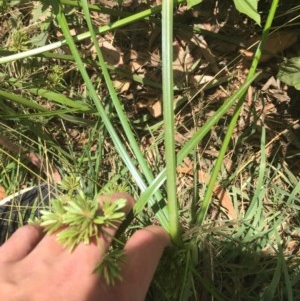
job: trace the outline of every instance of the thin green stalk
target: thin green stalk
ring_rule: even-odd
[[[277,232],[276,234],[276,239],[278,247],[279,254],[278,255],[278,260],[281,260],[281,266],[283,277],[285,284],[285,288],[287,299],[287,301],[294,301],[294,295],[292,286],[291,281],[291,276],[289,272],[289,267],[287,262],[286,261],[284,252],[283,247],[280,240],[281,240],[280,236]]]
[[[29,108],[35,109],[42,112],[46,112],[47,110],[47,109],[35,102],[27,99],[21,96],[17,95],[13,93],[7,92],[0,89],[0,97],[3,97],[4,99],[8,99],[12,101],[21,105],[23,105]],[[1,98],[0,101],[1,103]]]
[[[143,85],[151,87],[157,89],[162,89],[162,86],[160,82],[158,82],[148,79],[150,78],[145,78],[136,74],[133,74],[128,71],[126,71],[122,69],[106,63],[106,68],[110,71],[112,71],[123,77],[127,78]],[[74,61],[73,56],[68,54],[56,53],[55,53],[47,51],[46,52],[40,53],[35,56],[38,57],[48,58],[67,61]],[[90,66],[99,66],[99,63],[93,60],[88,58],[84,58],[82,61]],[[12,54],[14,52],[8,51],[4,51],[0,49],[0,56],[5,56],[9,54]],[[216,85],[220,83],[215,83],[207,86],[207,88],[211,87],[215,84]],[[2,76],[0,72],[0,80]]]
[[[169,233],[175,245],[182,245],[182,238],[179,223],[179,214],[177,196],[176,173],[175,133],[174,97],[173,86],[174,86],[173,79],[173,0],[163,1],[162,8],[162,72],[163,94],[164,133],[165,152],[166,170],[167,205],[169,214]]]
[[[159,5],[130,16],[117,21],[111,24],[99,27],[96,31],[96,34],[102,34],[108,31],[110,31],[137,21],[148,17],[161,11],[161,5]],[[6,63],[17,60],[33,56],[44,52],[49,51],[59,48],[69,43],[66,38],[65,40],[53,43],[40,47],[32,49],[22,52],[0,58],[0,64]],[[86,32],[73,37],[73,38],[76,43],[91,37],[91,32]],[[175,3],[178,4],[184,2],[184,0],[176,0]]]
[[[261,297],[261,300],[264,301],[274,300],[277,289],[281,279],[281,275],[283,262],[284,261],[282,257],[280,256],[281,255],[277,256],[277,262],[276,267],[273,273],[273,277],[268,287],[266,288]],[[275,233],[275,235],[278,245],[279,250],[282,248],[280,244],[280,242],[278,238],[278,233]]]
[[[135,155],[137,160],[140,165],[144,175],[149,183],[150,183],[155,179],[143,155],[132,131],[126,115],[119,100],[111,79],[103,57],[90,17],[88,5],[86,0],[81,0],[81,4],[84,12],[86,21],[91,34],[92,39],[97,52],[98,58],[107,87],[120,121],[127,138],[130,146],[132,150]],[[167,229],[168,228],[167,217],[167,213],[163,207],[161,210],[157,212],[157,216],[163,226]],[[158,201],[163,198],[159,190],[156,195]],[[149,201],[150,205],[154,205],[154,201],[150,199]]]
[[[130,15],[130,13],[128,12],[122,11],[118,9],[114,9],[105,7],[98,4],[88,4],[88,8],[89,10],[101,12],[101,13],[111,15],[109,16],[126,17]],[[60,2],[61,4],[75,7],[80,7],[82,4],[78,2],[80,1],[68,0],[60,0]]]
[[[259,226],[260,219],[262,218],[263,204],[263,199],[266,193],[266,188],[264,184],[266,176],[266,154],[265,150],[266,140],[266,131],[264,125],[262,128],[260,148],[261,152],[258,177],[256,184],[255,191],[249,206],[244,216],[245,220],[250,221],[251,219],[251,227],[247,231],[247,233],[245,233],[244,225],[242,225],[236,234],[237,237],[244,236],[243,240],[246,241],[249,239],[251,239]]]
[[[208,209],[217,177],[219,171],[222,165],[225,154],[227,150],[228,145],[231,140],[232,134],[237,122],[246,94],[246,90],[238,102],[233,116],[229,125],[217,159],[206,191],[202,205],[197,217],[196,222],[199,226],[202,224],[207,214]],[[257,49],[248,75],[246,80],[251,80],[255,73],[260,59],[263,48],[273,21],[278,4],[279,0],[273,0],[270,10],[263,32],[262,37]]]
[[[125,164],[127,166],[140,189],[143,191],[147,188],[140,174],[136,168],[126,150],[109,119],[93,85],[83,63],[79,54],[72,36],[71,36],[67,21],[65,16],[58,1],[52,1],[53,9],[67,42],[77,64],[78,68],[87,87],[90,95],[99,113],[106,128],[110,135],[117,150]]]

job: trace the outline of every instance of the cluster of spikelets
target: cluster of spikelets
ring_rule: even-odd
[[[60,186],[63,191],[68,191],[66,194],[62,193],[59,197],[51,200],[51,205],[49,210],[41,210],[41,216],[38,222],[44,229],[47,234],[51,234],[56,233],[57,241],[72,252],[80,242],[87,245],[96,242],[101,249],[103,249],[100,238],[110,234],[105,229],[112,228],[116,228],[125,218],[124,208],[126,204],[126,200],[122,198],[111,202],[110,199],[111,191],[106,191],[107,198],[102,201],[99,207],[99,197],[90,198],[86,196],[84,192],[80,189],[79,180],[75,178],[66,178]],[[125,260],[125,255],[123,251],[123,246],[119,241],[105,253],[100,263],[95,266],[95,272],[99,273],[108,285],[112,285],[121,280],[121,270],[120,263]]]

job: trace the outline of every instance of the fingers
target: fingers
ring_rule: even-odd
[[[123,271],[123,281],[116,288],[128,295],[128,300],[135,301],[140,301],[144,299],[159,261],[165,247],[171,244],[170,238],[166,231],[162,228],[157,226],[150,226],[142,230],[136,231],[127,243],[125,249],[127,256],[127,261]]]
[[[72,254],[72,258],[78,258],[82,255],[82,258],[87,258],[87,260],[92,262],[96,260],[99,260],[102,255],[108,248],[117,229],[116,229],[118,225],[116,225],[116,228],[106,228],[107,235],[102,235],[99,237],[99,241],[101,248],[94,242],[87,246],[80,243],[74,250],[70,256],[69,252],[61,244],[57,243],[55,235],[46,235],[34,251],[36,256],[41,256],[45,258],[55,257],[61,255],[70,257]],[[129,212],[132,207],[134,203],[134,199],[128,194],[124,193],[117,193],[112,195],[109,199],[112,203],[118,199],[122,198],[126,199],[126,203],[125,212]],[[100,196],[99,199],[100,206],[101,208],[101,203],[108,197]]]
[[[14,261],[18,261],[22,259],[28,255],[35,247],[40,241],[43,237],[43,233],[42,228],[37,225],[26,225],[26,226],[19,228],[7,241],[0,249],[0,260],[7,262]]]
[[[72,253],[67,255],[70,261],[74,261],[75,265],[79,259],[82,263],[88,270],[90,272],[92,266],[92,271],[96,263],[98,262],[108,249],[117,230],[119,225],[115,225],[117,226],[113,228],[105,228],[104,230],[106,234],[100,236],[98,244],[96,242],[91,244],[87,246],[82,244],[78,245]],[[135,201],[134,201],[133,197],[126,193],[114,193],[109,199],[110,203],[122,198],[126,200],[126,205],[124,209],[126,215],[133,207]],[[104,200],[105,196],[104,197],[100,196],[100,208],[101,206],[101,202]]]

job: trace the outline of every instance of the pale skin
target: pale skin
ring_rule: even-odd
[[[125,246],[125,250],[127,257],[126,262],[122,268],[123,281],[112,287],[106,286],[98,275],[92,272],[95,265],[102,259],[103,251],[95,244],[85,245],[81,244],[71,253],[56,242],[55,235],[44,235],[42,229],[36,225],[27,225],[17,230],[7,242],[0,247],[0,300],[7,301],[51,301],[55,300],[66,301],[140,301],[144,300],[151,281],[159,260],[165,247],[170,244],[169,235],[159,226],[150,226],[134,233]],[[115,194],[111,200],[122,197],[127,199],[127,212],[133,205],[134,201],[132,197],[126,194]],[[101,241],[106,250],[109,246],[112,239],[100,237]],[[107,229],[111,234],[115,234],[116,229]]]

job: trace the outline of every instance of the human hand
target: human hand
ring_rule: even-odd
[[[103,251],[96,243],[87,245],[79,244],[71,254],[56,241],[55,235],[48,235],[44,236],[42,228],[36,225],[27,225],[17,230],[7,242],[0,247],[0,300],[21,301],[95,301],[140,301],[145,299],[146,294],[159,260],[164,249],[170,242],[168,234],[159,226],[150,226],[134,233],[125,246],[126,260],[122,267],[122,275],[123,281],[118,283],[114,286],[107,286],[99,276],[92,271],[103,256]],[[116,194],[112,196],[112,201],[124,197],[127,201],[127,212],[133,205],[134,201],[132,197],[127,194]],[[99,238],[106,251],[112,240],[107,236]],[[117,229],[108,229],[113,236]]]

